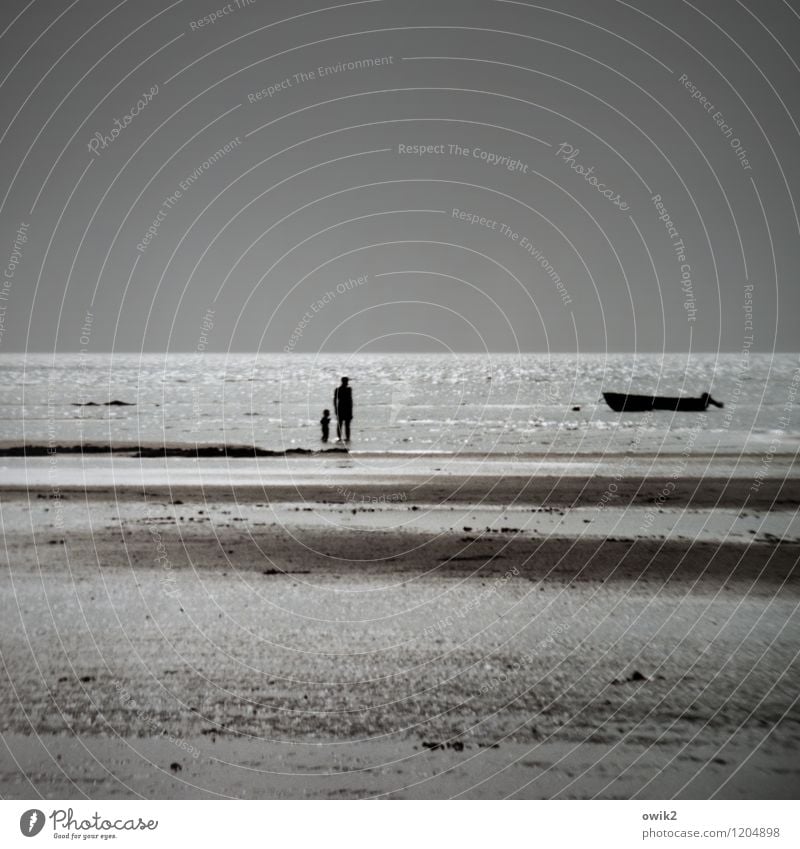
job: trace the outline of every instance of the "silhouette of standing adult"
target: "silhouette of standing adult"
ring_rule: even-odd
[[[351,422],[353,415],[353,411],[352,390],[350,386],[348,377],[342,377],[340,386],[337,387],[334,392],[333,403],[334,409],[337,419],[337,437],[340,442],[344,434],[344,441],[349,443],[350,439]]]

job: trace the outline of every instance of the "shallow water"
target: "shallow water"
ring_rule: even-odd
[[[798,354],[714,355],[601,354],[573,355],[521,354],[452,355],[132,354],[10,355],[0,355],[0,440],[13,443],[26,442],[245,443],[273,449],[319,446],[319,420],[323,407],[332,408],[332,392],[342,374],[350,376],[355,402],[353,448],[370,451],[543,453],[603,453],[609,451],[660,451],[795,452],[800,442],[800,427],[796,407],[800,373]],[[602,401],[602,390],[695,395],[707,390],[726,403],[725,409],[710,408],[707,414],[660,412],[641,414],[615,414]],[[128,407],[81,407],[72,405],[92,401],[100,404],[116,398],[136,405]]]

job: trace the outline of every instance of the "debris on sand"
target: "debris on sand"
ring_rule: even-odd
[[[613,679],[611,683],[613,685],[618,685],[626,683],[649,681],[650,679],[638,670],[634,670],[627,678],[621,679]]]
[[[443,750],[448,748],[458,752],[464,751],[464,741],[458,740],[448,742],[444,742],[422,741],[422,747],[430,751]]]

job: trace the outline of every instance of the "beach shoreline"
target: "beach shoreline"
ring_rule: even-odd
[[[191,455],[192,447],[182,446],[175,455],[135,457],[133,446],[98,446],[98,453],[72,451],[20,456],[18,444],[0,459],[0,492],[15,499],[21,493],[86,493],[87,499],[112,494],[116,498],[167,497],[189,499],[197,496],[248,503],[289,501],[418,504],[466,503],[471,504],[565,505],[603,508],[653,504],[658,507],[739,508],[744,510],[795,509],[800,505],[800,471],[795,454],[747,455],[631,452],[617,455],[420,454],[362,452],[331,449],[320,452],[278,453],[265,457]],[[213,446],[214,453],[226,446]]]

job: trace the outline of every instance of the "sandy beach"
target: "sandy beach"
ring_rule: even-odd
[[[800,770],[791,754],[800,741],[797,701],[800,527],[796,517],[800,489],[789,464],[753,490],[752,465],[718,460],[720,476],[683,477],[662,497],[672,459],[644,460],[619,478],[608,458],[603,468],[537,476],[524,466],[511,475],[450,465],[445,472],[436,457],[378,476],[365,458],[336,458],[323,476],[316,458],[267,461],[255,481],[248,461],[165,461],[59,457],[54,476],[46,458],[24,461],[4,457],[2,612],[2,792],[5,797],[349,797],[686,798],[794,797],[800,789]]]

